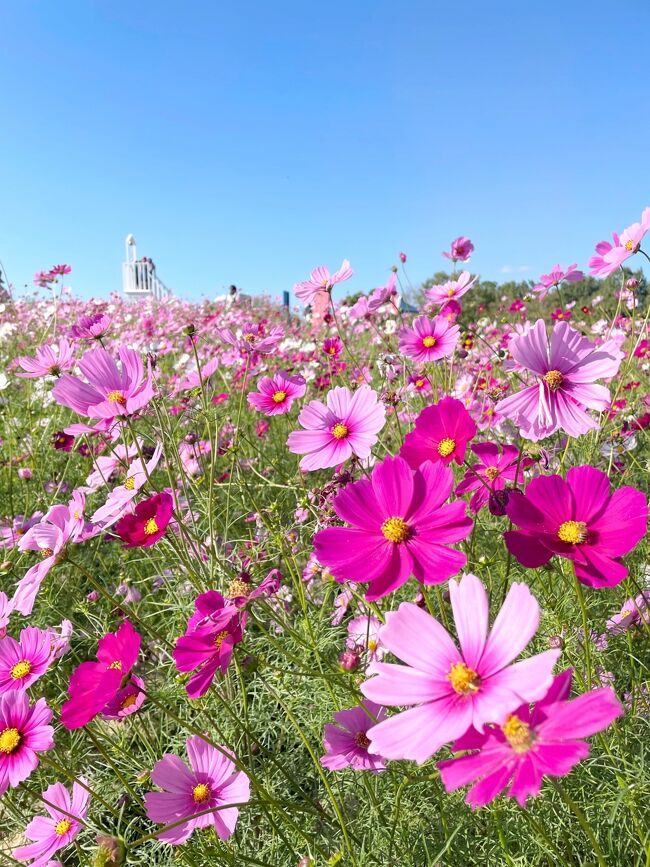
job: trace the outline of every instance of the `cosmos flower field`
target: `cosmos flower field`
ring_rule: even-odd
[[[70,268],[62,265],[36,275],[37,295],[2,302],[0,349],[0,863],[35,865],[268,865],[274,867],[473,865],[646,865],[650,858],[648,743],[649,694],[650,560],[647,543],[650,400],[650,310],[641,271],[650,209],[637,222],[600,244],[584,267],[555,265],[518,295],[501,295],[491,307],[473,302],[481,256],[469,238],[459,236],[444,253],[447,278],[413,291],[404,254],[378,268],[377,286],[359,294],[349,261],[297,276],[291,311],[266,298],[235,297],[225,302],[79,300],[64,288]]]

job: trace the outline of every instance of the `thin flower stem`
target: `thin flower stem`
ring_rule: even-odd
[[[557,791],[564,803],[574,815],[591,844],[600,867],[608,867],[604,854],[596,837],[586,817],[581,809],[564,789],[557,779],[550,777],[548,779]]]

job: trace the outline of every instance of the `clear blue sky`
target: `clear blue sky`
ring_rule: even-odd
[[[102,295],[119,288],[124,236],[133,231],[140,255],[152,256],[164,281],[186,297],[213,296],[233,281],[249,291],[288,289],[319,263],[337,267],[346,256],[357,272],[348,289],[366,290],[382,283],[401,249],[408,253],[411,278],[422,279],[445,266],[440,253],[457,234],[470,235],[477,247],[471,265],[486,278],[535,277],[556,262],[585,264],[597,241],[635,221],[650,202],[648,80],[650,5],[647,0],[550,2],[464,2],[372,0],[209,2],[205,0],[22,0],[2,3],[0,213],[0,257],[17,289],[38,270],[66,261],[75,269],[69,280],[76,293]]]

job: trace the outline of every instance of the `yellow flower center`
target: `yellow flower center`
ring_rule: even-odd
[[[370,745],[370,741],[367,736],[365,732],[359,731],[354,735],[354,740],[357,746],[363,749],[367,749]]]
[[[133,693],[126,696],[123,700],[121,704],[121,709],[123,710],[128,708],[132,706],[136,703],[137,696]]]
[[[72,826],[72,822],[68,819],[62,819],[57,823],[55,827],[54,832],[56,836],[63,836],[69,831]]]
[[[462,662],[458,662],[451,667],[448,678],[455,692],[461,695],[471,695],[477,693],[480,687],[480,678],[477,673]]]
[[[46,559],[52,556],[53,556],[54,551],[50,548],[45,547],[47,548],[41,548],[40,551],[41,555],[43,559]]]
[[[492,466],[485,468],[485,474],[487,478],[491,481],[497,478],[499,474],[499,470],[497,467]]]
[[[115,660],[108,666],[108,670],[117,670],[121,671],[122,669],[122,662],[119,660]]]
[[[21,660],[12,667],[10,674],[11,678],[15,680],[23,679],[29,675],[32,667],[31,663],[27,660]]]
[[[210,799],[211,793],[210,789],[207,784],[199,784],[193,788],[193,796],[195,803],[200,804],[205,802]]]
[[[336,423],[331,430],[332,435],[337,439],[342,439],[347,437],[349,431],[347,425],[340,423]]]
[[[228,630],[224,630],[217,634],[214,641],[215,648],[219,650],[224,640],[229,634]]]
[[[369,639],[368,642],[367,647],[368,645],[368,650],[372,652],[376,651],[378,644],[377,640],[373,639]]]
[[[437,451],[441,457],[445,457],[449,456],[453,452],[456,447],[456,443],[454,439],[450,438],[443,438],[438,445]]]
[[[415,382],[415,384],[417,388],[421,388],[424,386],[425,382],[425,380],[423,379],[417,379]]]
[[[557,535],[560,540],[569,544],[582,544],[587,540],[588,534],[587,523],[570,520],[562,523],[557,531]]]
[[[336,353],[336,347],[332,346],[331,346],[327,349],[327,353],[331,355],[337,354]]]
[[[282,403],[286,399],[287,395],[285,391],[279,390],[272,395],[273,402],[278,403]]]
[[[16,728],[5,728],[0,734],[0,752],[9,755],[13,754],[19,746],[21,741],[21,736],[19,732]]]
[[[563,380],[563,376],[561,372],[557,370],[550,370],[543,376],[543,380],[548,386],[551,391],[556,391],[562,384]]]
[[[632,241],[633,240],[628,240],[625,244],[625,248],[627,251],[631,251],[633,249],[634,245]]]
[[[159,532],[159,527],[155,519],[156,518],[151,518],[146,521],[144,528],[144,534],[148,536]]]
[[[135,481],[134,477],[129,477],[125,480],[124,484],[124,488],[127,490],[131,491],[135,489]]]
[[[432,336],[427,336],[423,338],[422,342],[424,347],[429,348],[435,346],[436,342],[436,338]]]
[[[125,397],[121,391],[114,390],[116,391],[110,391],[106,398],[110,401],[118,403],[123,406],[127,402]]]
[[[244,340],[247,342],[252,344],[255,340],[255,335],[251,333],[245,335]]]
[[[381,527],[381,531],[386,539],[394,543],[398,544],[407,540],[410,534],[410,530],[409,526],[402,518],[396,517],[392,517],[384,521]]]
[[[227,590],[227,596],[232,599],[248,595],[250,587],[247,583],[239,579],[235,579],[229,583]]]
[[[451,298],[452,297],[454,296],[455,292],[456,291],[452,288],[449,288],[447,291],[447,296]]]
[[[529,725],[521,720],[516,715],[510,714],[501,729],[513,750],[518,753],[526,752],[531,747],[534,737]]]

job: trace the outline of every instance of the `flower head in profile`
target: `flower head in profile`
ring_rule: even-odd
[[[298,419],[304,430],[290,432],[287,445],[291,452],[305,455],[300,462],[300,470],[307,471],[336,466],[354,455],[363,460],[369,457],[372,448],[377,441],[377,435],[385,423],[385,406],[379,402],[376,392],[364,384],[353,392],[346,387],[335,387],[328,392],[325,404],[317,400],[311,401],[301,409]]]
[[[48,816],[36,816],[27,826],[23,835],[34,842],[25,846],[19,847],[13,851],[13,857],[20,861],[31,861],[30,867],[39,867],[48,865],[54,853],[70,845],[82,827],[88,811],[90,793],[79,783],[75,781],[72,787],[72,798],[64,785],[58,782],[49,786],[42,794]]]
[[[572,673],[570,669],[556,676],[547,694],[531,708],[526,702],[508,715],[499,726],[488,726],[482,734],[472,728],[452,746],[454,751],[472,751],[472,753],[438,763],[445,789],[450,792],[471,783],[465,802],[473,808],[485,806],[509,786],[507,796],[515,799],[523,808],[528,798],[539,794],[544,776],[564,776],[589,754],[589,746],[583,739],[604,729],[624,712],[611,687],[599,688],[569,700]]]
[[[410,327],[406,326],[401,329],[399,336],[399,349],[402,354],[421,364],[432,362],[451,356],[456,348],[460,332],[459,326],[450,323],[446,317],[438,315],[432,318],[421,316],[416,317]]]
[[[559,264],[554,265],[549,273],[543,275],[538,279],[541,281],[532,288],[539,296],[541,301],[551,288],[557,287],[564,281],[572,283],[579,282],[584,279],[584,273],[576,268],[576,263],[568,265],[565,271]]]
[[[141,458],[136,458],[130,465],[126,471],[126,477],[122,483],[111,490],[103,506],[96,510],[91,519],[92,524],[100,524],[104,530],[111,526],[120,519],[129,508],[132,501],[138,494],[156,468],[162,455],[162,445],[158,443],[149,461],[145,465]]]
[[[396,284],[397,280],[397,275],[393,271],[384,286],[375,288],[370,295],[368,299],[368,312],[373,313],[396,296],[397,292]]]
[[[536,382],[498,403],[498,413],[517,424],[523,437],[536,441],[562,430],[571,436],[577,437],[599,426],[588,414],[587,409],[603,410],[608,408],[610,400],[609,390],[603,385],[596,384],[597,379],[614,377],[618,371],[623,354],[610,343],[597,347],[564,321],[556,322],[549,344],[544,320],[540,319],[524,334],[511,337],[509,349],[515,361],[535,376]]]
[[[592,276],[605,277],[611,274],[629,258],[639,251],[642,240],[650,227],[650,206],[643,211],[640,222],[635,223],[625,229],[620,236],[613,232],[613,244],[606,241],[599,242],[595,247],[597,255],[588,260]]]
[[[4,795],[9,787],[15,787],[28,778],[38,765],[38,753],[47,751],[53,747],[53,728],[49,724],[53,715],[44,699],[39,699],[34,705],[30,705],[27,693],[21,690],[8,692],[0,696],[0,796]]]
[[[382,757],[368,752],[370,742],[366,734],[369,728],[385,718],[385,710],[371,701],[366,701],[357,707],[333,713],[334,723],[327,723],[324,728],[324,743],[325,753],[320,760],[322,765],[330,770],[341,770],[349,767],[356,770],[379,772],[386,767]]]
[[[52,660],[52,641],[50,632],[36,627],[27,627],[21,630],[19,641],[7,635],[0,640],[0,694],[13,690],[27,689],[47,671]]]
[[[606,626],[607,631],[614,635],[623,633],[634,626],[641,624],[650,625],[650,591],[646,590],[639,594],[634,598],[628,598],[618,613],[614,615],[607,621]]]
[[[103,718],[108,719],[122,720],[140,710],[145,700],[144,681],[137,676],[133,675],[123,688],[122,686],[108,702],[101,712]]]
[[[539,605],[525,584],[512,584],[490,632],[488,628],[488,597],[477,576],[466,574],[459,582],[449,581],[452,611],[460,645],[460,651],[441,623],[416,605],[404,601],[396,611],[386,613],[386,624],[380,632],[380,638],[389,651],[407,665],[377,662],[372,666],[376,676],[364,682],[360,688],[366,697],[385,706],[414,706],[370,728],[368,734],[371,744],[370,750],[390,759],[410,759],[422,764],[445,744],[462,736],[472,726],[480,732],[487,723],[503,724],[521,703],[542,699],[552,684],[552,667],[561,651],[553,649],[513,663],[536,633],[540,619]]]
[[[125,548],[141,547],[146,548],[152,545],[165,535],[173,510],[173,499],[169,491],[162,491],[140,502],[135,508],[132,514],[124,515],[115,526],[115,533],[122,539]]]
[[[473,244],[469,238],[464,236],[460,236],[452,242],[450,252],[444,251],[442,255],[455,262],[460,261],[468,261],[475,248]]]
[[[620,583],[629,573],[620,558],[631,551],[647,533],[648,509],[645,494],[634,488],[625,485],[610,495],[610,481],[605,473],[591,466],[570,468],[565,481],[560,475],[541,476],[532,480],[524,493],[513,491],[509,494],[506,510],[508,517],[518,529],[504,533],[507,549],[527,568],[536,568],[545,565],[554,555],[573,561],[576,576],[582,583],[595,587],[610,587]]]
[[[300,375],[291,375],[284,371],[280,371],[271,377],[263,377],[258,380],[257,387],[258,391],[249,393],[247,398],[250,405],[267,416],[279,415],[287,413],[295,400],[304,396],[306,389],[305,379]]]
[[[456,495],[474,492],[470,502],[470,509],[477,514],[488,502],[494,491],[503,491],[507,485],[520,485],[524,479],[524,471],[532,462],[530,458],[520,458],[517,446],[503,445],[501,449],[495,441],[471,445],[471,449],[479,459],[466,473],[456,489]]]
[[[446,396],[436,404],[424,408],[417,418],[415,424],[415,429],[406,436],[400,454],[415,470],[423,461],[441,462],[446,465],[454,461],[460,465],[463,461],[468,443],[476,434],[476,425],[462,402],[455,398]]]
[[[268,332],[262,324],[247,323],[242,328],[239,336],[229,328],[219,329],[219,334],[222,340],[244,353],[250,353],[267,354],[273,352],[284,337],[284,329],[279,325],[273,326]]]
[[[343,282],[349,279],[354,273],[350,266],[349,262],[346,258],[342,263],[339,269],[332,274],[326,266],[319,266],[312,271],[308,280],[296,283],[293,288],[294,293],[301,302],[306,305],[312,303],[317,294],[323,292],[330,292],[336,284]]]
[[[314,539],[315,551],[319,562],[329,568],[337,581],[369,582],[366,599],[375,600],[393,591],[406,582],[411,575],[424,584],[442,583],[466,564],[466,555],[448,546],[468,537],[473,523],[465,514],[465,503],[458,502],[444,505],[453,488],[453,473],[441,464],[424,463],[414,473],[401,457],[387,457],[373,468],[371,478],[358,480],[344,488],[333,501],[333,507],[338,517],[347,522],[351,527],[328,527],[318,532]]]
[[[75,363],[74,354],[75,345],[65,338],[61,338],[57,345],[47,345],[38,348],[34,357],[22,356],[16,359],[23,372],[16,373],[17,377],[34,379],[49,375],[59,377],[66,371],[73,367]]]
[[[166,754],[154,767],[151,773],[152,782],[161,788],[162,792],[149,792],[144,796],[147,815],[151,821],[167,825],[179,823],[174,827],[160,833],[157,838],[174,846],[184,843],[196,829],[213,827],[221,840],[227,840],[234,832],[239,813],[239,806],[248,802],[250,795],[250,780],[243,771],[238,771],[227,749],[212,746],[198,736],[192,736],[186,742],[190,768],[176,755]]]
[[[450,280],[442,284],[432,286],[426,290],[425,294],[428,300],[435,304],[444,305],[463,296],[473,287],[476,282],[477,278],[471,278],[471,273],[464,270],[456,280]]]
[[[104,314],[99,313],[91,315],[83,315],[79,319],[70,329],[70,335],[77,339],[99,339],[102,335],[106,333],[111,323],[110,317]]]

